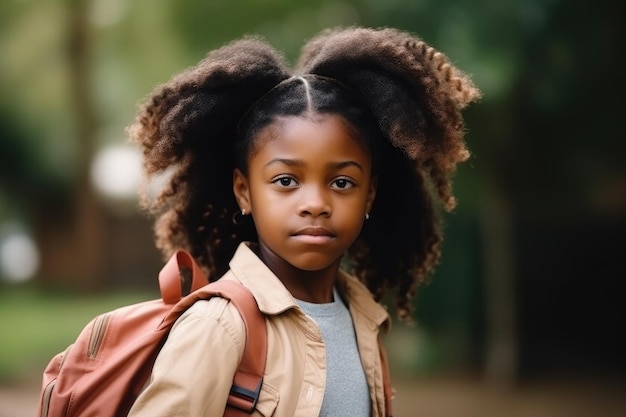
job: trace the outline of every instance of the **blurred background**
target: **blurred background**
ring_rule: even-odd
[[[52,355],[66,347],[95,314],[123,304],[156,297],[156,276],[163,262],[154,247],[150,220],[137,209],[136,191],[139,180],[139,155],[126,141],[125,129],[133,120],[137,104],[158,84],[201,59],[207,51],[248,33],[261,34],[293,62],[302,43],[323,28],[341,25],[390,26],[416,33],[471,75],[485,97],[466,112],[467,140],[473,155],[455,177],[459,208],[446,216],[443,259],[430,284],[420,289],[415,300],[415,327],[396,323],[387,340],[397,392],[396,416],[553,416],[626,415],[626,343],[624,339],[624,236],[626,232],[626,153],[623,129],[624,98],[623,63],[624,20],[617,1],[537,0],[299,0],[5,0],[0,3],[0,417],[16,417],[35,413],[41,372]]]

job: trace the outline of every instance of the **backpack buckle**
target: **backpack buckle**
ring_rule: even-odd
[[[256,407],[259,397],[262,385],[263,379],[259,378],[256,388],[251,389],[238,385],[233,384],[230,391],[228,399],[228,404],[233,407],[237,408],[249,414],[253,412]]]

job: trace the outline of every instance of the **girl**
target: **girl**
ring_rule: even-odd
[[[156,242],[167,258],[179,246],[190,251],[212,277],[239,281],[253,293],[268,325],[268,358],[261,393],[253,415],[274,416],[384,416],[385,408],[379,329],[387,329],[390,317],[378,302],[387,290],[394,290],[398,315],[405,320],[410,317],[410,301],[417,283],[423,282],[438,260],[441,240],[436,213],[436,202],[451,210],[455,205],[450,178],[458,162],[468,159],[460,110],[480,95],[467,76],[452,66],[445,56],[410,34],[392,29],[349,28],[324,32],[306,44],[293,74],[276,51],[256,37],[236,41],[212,52],[196,66],[185,71],[154,91],[129,130],[131,139],[143,146],[145,172],[149,180],[168,171],[169,183],[152,202],[144,192],[144,204],[157,212]],[[245,341],[243,323],[236,309],[223,299],[198,302],[179,319],[157,358],[151,380],[132,408],[130,416],[216,416],[224,414],[226,401]]]

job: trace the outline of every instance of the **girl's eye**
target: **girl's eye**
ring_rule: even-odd
[[[339,178],[335,180],[334,180],[332,184],[332,188],[334,188],[344,190],[349,189],[355,186],[354,182],[346,178]]]
[[[285,177],[279,177],[272,181],[273,183],[282,187],[286,187],[291,188],[296,187],[298,184],[295,179],[294,179],[290,177],[283,176]]]

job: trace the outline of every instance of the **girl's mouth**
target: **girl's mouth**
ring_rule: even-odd
[[[334,233],[330,232],[328,229],[321,227],[305,227],[292,234],[291,237],[298,240],[306,243],[315,244],[319,244],[326,243],[336,237]]]

